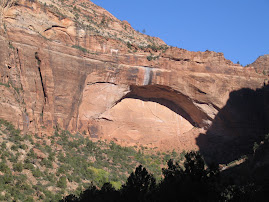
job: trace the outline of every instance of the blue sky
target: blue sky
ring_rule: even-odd
[[[167,44],[192,51],[202,51],[209,50],[219,52],[223,52],[225,57],[235,63],[238,61],[243,65],[254,62],[260,55],[269,54],[269,0],[175,0],[137,0],[133,1],[123,0],[91,0],[96,4],[106,9],[116,17],[121,20],[126,20],[131,24],[134,29],[142,31],[144,28],[148,35],[159,37],[167,43]]]

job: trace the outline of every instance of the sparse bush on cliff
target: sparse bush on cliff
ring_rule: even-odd
[[[152,55],[148,56],[147,55],[147,60],[150,61],[155,60],[159,58],[159,56],[155,56]]]
[[[83,52],[83,53],[87,53],[90,52],[86,49],[78,45],[73,45],[72,48],[75,48]]]
[[[130,42],[128,40],[127,45],[127,47],[130,49],[132,49],[132,46]]]
[[[150,45],[144,46],[139,46],[139,48],[143,50],[148,49],[150,49],[154,51],[155,52],[160,51],[164,52],[170,47],[166,45],[157,45],[153,42],[151,40],[152,45],[148,44]]]

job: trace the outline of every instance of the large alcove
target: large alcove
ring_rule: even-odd
[[[165,150],[180,149],[178,150],[189,149],[196,149],[195,140],[204,124],[203,120],[208,119],[207,115],[203,112],[194,104],[190,98],[168,87],[156,85],[134,86],[128,87],[128,92],[126,87],[108,83],[96,83],[87,86],[84,91],[82,101],[79,112],[79,128],[84,128],[87,124],[87,130],[90,136],[96,138],[102,138],[115,141],[121,144],[132,145],[141,145],[151,147],[157,147]]]

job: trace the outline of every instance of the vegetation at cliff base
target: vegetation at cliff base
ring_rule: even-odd
[[[263,201],[269,191],[268,156],[269,135],[265,136],[264,140],[253,145],[253,155],[244,156],[244,162],[239,165],[234,162],[221,172],[217,165],[207,165],[201,155],[197,152],[190,152],[179,155],[175,152],[169,153],[163,153],[142,149],[136,150],[130,147],[123,147],[111,142],[98,141],[94,142],[81,134],[72,134],[67,131],[56,129],[52,136],[24,135],[8,122],[0,119],[0,201],[56,201],[60,200],[67,201],[169,201],[180,198],[185,201]]]
[[[56,129],[52,137],[45,134],[43,136],[35,135],[24,135],[11,124],[9,122],[0,119],[0,201],[55,201],[59,200],[65,195],[71,193],[79,195],[81,191],[86,189],[91,185],[101,188],[104,183],[110,182],[113,188],[117,190],[123,185],[131,172],[140,164],[144,164],[157,180],[161,180],[161,168],[170,157],[179,160],[183,157],[174,152],[170,153],[158,153],[151,151],[146,152],[146,148],[142,148],[137,151],[133,148],[129,147],[123,147],[111,142],[98,141],[94,142],[90,140],[85,136],[81,134],[72,134],[67,131]]]
[[[245,175],[243,172],[247,169],[249,165],[243,165],[243,168],[239,168],[238,173],[234,171],[226,173],[221,173],[219,167],[213,164],[209,166],[206,165],[201,155],[197,152],[190,152],[185,155],[184,167],[182,167],[176,162],[172,160],[167,161],[167,167],[162,169],[163,177],[161,181],[157,182],[153,175],[148,172],[146,168],[141,165],[137,167],[135,171],[131,173],[127,180],[120,190],[115,190],[110,183],[105,183],[100,190],[95,186],[91,185],[78,196],[72,194],[64,197],[62,201],[146,201],[216,201],[232,201],[236,202],[241,201],[268,201],[269,186],[268,175],[253,174]],[[263,143],[263,150],[268,147],[269,140],[267,142],[267,146]],[[261,170],[268,172],[268,165]],[[256,179],[257,175],[263,177],[263,180]]]

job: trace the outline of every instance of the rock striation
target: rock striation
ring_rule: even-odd
[[[0,6],[0,117],[10,121],[25,132],[40,133],[51,135],[55,127],[60,127],[75,132],[81,132],[90,137],[112,140],[124,145],[141,145],[163,149],[198,149],[196,139],[201,132],[206,132],[219,112],[225,105],[231,92],[244,88],[255,90],[263,86],[268,76],[257,73],[253,67],[243,67],[224,58],[223,54],[210,51],[200,52],[193,52],[178,48],[167,46],[161,39],[145,35],[134,30],[128,22],[118,20],[107,11],[87,0],[68,1],[32,0],[2,0]]]

